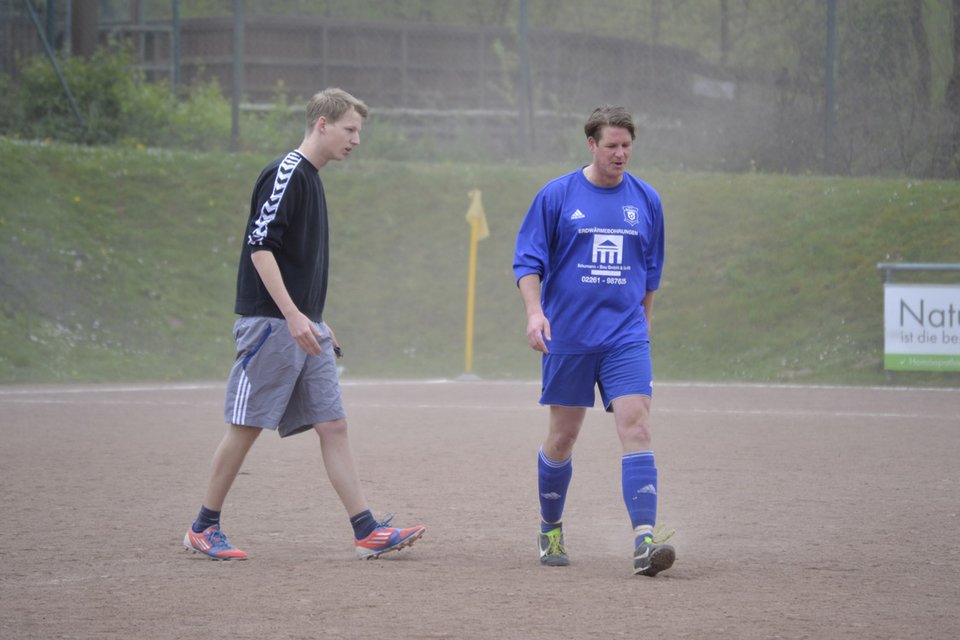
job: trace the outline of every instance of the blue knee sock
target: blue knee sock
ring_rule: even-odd
[[[539,497],[542,522],[541,527],[544,532],[554,529],[561,520],[566,497],[572,474],[572,457],[560,462],[552,460],[546,456],[541,448],[538,458],[538,475]]]
[[[622,487],[624,501],[633,527],[638,536],[638,542],[646,535],[651,534],[656,521],[657,499],[657,473],[653,451],[647,450],[625,454],[622,459]]]
[[[192,526],[192,530],[196,533],[201,533],[211,526],[220,523],[220,511],[214,511],[209,509],[202,505],[197,517]]]

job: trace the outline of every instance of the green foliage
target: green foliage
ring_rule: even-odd
[[[255,150],[279,154],[298,144],[303,137],[305,123],[302,115],[303,105],[292,106],[287,96],[287,92],[283,82],[278,82],[273,100],[267,111],[241,112],[240,130],[243,148],[249,150]],[[229,122],[230,118],[228,113],[224,122]]]
[[[421,159],[430,157],[432,152],[430,142],[426,140],[413,141],[402,128],[394,124],[378,119],[375,112],[363,128],[361,134],[361,142],[363,146],[363,154],[368,157],[378,158],[386,160],[403,161]]]
[[[15,98],[14,87],[14,83],[10,77],[0,71],[0,132],[14,130],[15,123],[19,121],[17,114],[19,106]]]
[[[158,136],[153,139],[145,139],[146,144],[175,148],[196,149],[209,151],[228,149],[231,141],[230,117],[230,106],[216,83],[212,81],[206,84],[199,84],[189,88],[184,98],[175,102],[168,113],[169,121],[163,129],[157,131]]]
[[[120,143],[133,145],[181,147],[212,150],[229,148],[230,138],[230,107],[215,83],[201,84],[189,88],[181,100],[174,96],[167,85],[147,82],[134,65],[129,47],[100,48],[89,61],[74,57],[57,61],[79,112],[79,121],[53,66],[45,56],[36,56],[23,62],[20,68],[18,83],[0,99],[8,103],[0,122],[0,132],[28,139],[49,139],[93,145]],[[7,78],[1,78],[0,87],[14,84]]]
[[[45,57],[37,56],[25,62],[20,73],[20,114],[23,119],[19,130],[28,138],[50,138],[95,144],[113,141],[124,128],[128,101],[124,98],[129,95],[137,81],[128,71],[125,57],[102,49],[87,63],[78,58],[60,60],[59,65],[79,110],[82,123],[77,120],[67,96],[53,67]]]

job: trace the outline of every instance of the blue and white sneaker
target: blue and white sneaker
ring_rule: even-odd
[[[420,524],[409,528],[397,528],[389,526],[393,516],[389,516],[383,521],[378,523],[377,528],[365,538],[355,541],[355,546],[358,558],[363,559],[376,559],[387,552],[396,551],[411,545],[421,537],[426,529]]]
[[[245,560],[249,557],[245,552],[230,545],[226,535],[221,531],[218,524],[214,524],[200,533],[193,532],[192,527],[188,529],[183,541],[185,548],[196,553],[202,553],[216,560]]]

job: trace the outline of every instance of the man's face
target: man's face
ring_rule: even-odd
[[[344,160],[350,153],[354,147],[360,144],[360,131],[363,119],[354,109],[350,109],[335,122],[325,121],[321,123],[321,129],[324,134],[324,148],[327,152],[327,160]]]
[[[631,155],[633,141],[630,133],[626,128],[607,126],[600,128],[599,139],[589,138],[588,143],[589,149],[594,158],[593,165],[596,171],[596,176],[604,186],[612,186],[619,184],[625,171]]]

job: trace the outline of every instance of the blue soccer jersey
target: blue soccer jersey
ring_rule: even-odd
[[[648,339],[648,330],[642,302],[646,292],[656,290],[659,286],[664,259],[664,231],[662,205],[659,196],[651,186],[626,172],[619,186],[609,188],[598,187],[589,182],[581,169],[547,183],[534,199],[520,227],[516,244],[513,269],[517,280],[528,274],[538,274],[541,279],[541,301],[544,314],[550,323],[552,338],[548,345],[550,353],[565,354],[597,352],[635,341]]]

